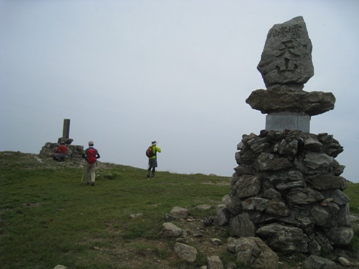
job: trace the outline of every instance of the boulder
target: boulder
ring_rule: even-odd
[[[193,247],[186,244],[180,243],[177,242],[174,247],[175,254],[176,253],[179,257],[179,258],[186,261],[190,263],[192,263],[196,260],[197,256],[197,252],[196,248]]]
[[[290,211],[284,203],[280,201],[273,201],[266,199],[258,197],[252,197],[247,199],[242,202],[242,206],[243,210],[250,211],[259,211],[264,212],[270,215],[285,217],[290,215]]]
[[[312,255],[306,259],[303,264],[305,269],[333,269],[337,268],[336,264],[334,261],[321,257],[314,255]]]
[[[217,211],[217,217],[218,225],[221,226],[225,226],[229,224],[230,215],[227,208],[223,208]]]
[[[237,261],[249,266],[255,269],[278,269],[278,255],[269,248],[260,238],[256,237],[243,237],[238,239],[231,242],[232,246],[234,246],[232,250],[237,256]]]
[[[293,188],[295,189],[290,189],[288,193],[287,194],[287,199],[289,203],[289,204],[304,205],[313,204],[318,202],[324,199],[324,196],[319,192],[310,188]]]
[[[331,174],[321,174],[319,175],[311,176],[308,178],[308,182],[314,188],[318,190],[325,190],[334,189],[345,190],[347,187],[347,183],[346,179],[340,176],[335,176]]]
[[[303,233],[302,229],[294,227],[285,226],[277,223],[273,223],[268,225],[267,225],[257,229],[256,234],[264,238],[268,238],[268,244],[272,249],[280,251],[285,253],[300,252],[308,252],[308,237]]]
[[[324,197],[329,198],[333,198],[333,202],[334,202],[341,206],[347,204],[350,200],[341,190],[337,189],[327,189],[329,190],[321,191],[321,192]]]
[[[316,139],[315,139],[311,137],[304,141],[304,148],[309,151],[314,152],[321,152],[321,151],[323,148],[323,144]]]
[[[223,269],[224,267],[222,262],[220,258],[218,257],[220,256],[209,256],[208,258],[207,256],[208,265],[208,269]]]
[[[189,213],[188,209],[179,207],[173,207],[171,211],[170,210],[170,214],[176,218],[187,218],[189,214]]]
[[[165,222],[167,223],[163,223],[162,235],[168,237],[176,237],[181,235],[182,233],[182,229],[178,227],[174,224],[170,222]]]
[[[232,189],[232,194],[238,198],[244,198],[254,196],[259,193],[261,185],[260,179],[255,176],[246,175],[242,176],[241,176]]]
[[[308,152],[305,156],[304,160],[304,164],[310,169],[314,170],[318,170],[320,172],[324,172],[324,173],[329,171],[332,163],[334,159],[326,154],[323,153],[319,154],[311,152]]]
[[[262,171],[260,172],[269,171],[280,171],[288,169],[290,169],[292,166],[291,162],[286,158],[283,158],[277,157],[273,154],[264,152],[263,151],[255,161],[254,166],[254,168],[258,171]]]
[[[334,226],[333,219],[333,215],[325,208],[321,206],[316,205],[314,206],[313,206],[310,212],[312,217],[314,220],[316,225],[324,227],[332,227]]]
[[[254,223],[250,220],[249,214],[245,213],[244,214],[240,214],[230,220],[229,227],[229,232],[231,236],[236,236],[240,237],[253,236],[255,235],[255,227]]]
[[[353,239],[354,233],[353,229],[350,227],[335,227],[331,229],[325,231],[327,237],[334,245],[339,246],[344,246],[349,245],[352,239]]]

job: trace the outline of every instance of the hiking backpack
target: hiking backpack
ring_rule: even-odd
[[[153,149],[151,145],[149,148],[148,146],[148,149],[146,151],[146,156],[150,158],[151,157],[155,156],[154,152],[153,154]]]
[[[86,153],[86,157],[87,155],[86,159],[89,164],[93,164],[97,161],[96,154],[96,150],[93,148],[89,148]]]

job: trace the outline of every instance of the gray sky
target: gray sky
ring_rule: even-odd
[[[231,176],[236,165],[234,154],[243,134],[258,133],[265,128],[265,116],[244,102],[253,90],[265,88],[261,75],[256,68],[262,52],[268,30],[275,24],[303,15],[313,46],[314,75],[305,86],[304,90],[331,92],[336,96],[335,110],[311,118],[311,132],[333,134],[345,149],[336,159],[346,167],[343,177],[358,183],[359,167],[357,163],[358,145],[358,88],[359,0],[274,1],[260,0],[132,0],[102,1],[80,0],[57,1],[33,0],[0,0],[0,151],[9,150],[38,154],[45,142],[56,142],[62,135],[63,119],[71,119],[70,137],[74,139],[73,144],[87,146],[88,140],[93,140],[101,155],[101,161],[147,168],[146,148],[156,139],[163,152],[159,156],[159,170],[180,173],[199,173]]]

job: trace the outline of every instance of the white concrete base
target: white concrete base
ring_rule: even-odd
[[[309,133],[310,131],[310,122],[311,116],[304,114],[288,112],[281,112],[277,113],[272,113],[267,115],[266,118],[266,131],[275,130],[281,131],[286,130],[299,130],[303,132]]]

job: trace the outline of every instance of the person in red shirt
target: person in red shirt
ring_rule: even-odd
[[[60,162],[65,160],[67,151],[67,148],[64,142],[61,142],[59,147],[54,151],[54,153],[53,157],[55,161],[59,161]]]

